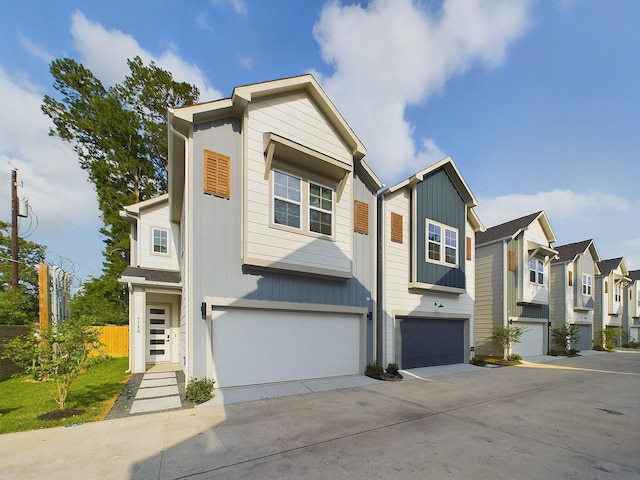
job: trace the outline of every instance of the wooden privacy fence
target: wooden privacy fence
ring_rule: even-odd
[[[97,327],[101,330],[100,341],[104,345],[102,348],[104,353],[113,357],[126,357],[129,353],[129,326],[118,326],[108,325],[110,326]]]

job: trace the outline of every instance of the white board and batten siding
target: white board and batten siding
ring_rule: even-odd
[[[160,205],[143,209],[140,211],[140,220],[138,226],[138,239],[137,244],[139,249],[138,262],[138,267],[174,271],[179,271],[178,254],[177,255],[180,239],[179,227],[169,221],[169,210],[168,203],[165,202]],[[153,229],[159,229],[167,232],[167,253],[159,253],[153,252]]]
[[[351,176],[347,182],[339,202],[334,194],[334,234],[332,239],[270,226],[271,222],[271,194],[270,177],[265,181],[264,133],[271,132],[329,156],[352,168],[352,155],[315,105],[304,93],[250,103],[247,124],[247,189],[252,194],[247,196],[246,215],[246,255],[248,263],[256,259],[264,266],[279,263],[289,265],[290,269],[301,271],[319,269],[335,272],[337,276],[350,276],[352,266],[351,211],[352,205]],[[327,186],[335,187],[334,183]]]

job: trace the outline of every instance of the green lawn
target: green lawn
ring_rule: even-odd
[[[114,358],[94,366],[80,376],[72,386],[67,401],[67,410],[84,410],[73,417],[51,420],[41,420],[36,417],[58,410],[58,406],[49,392],[49,388],[55,389],[55,383],[35,382],[26,378],[13,378],[0,382],[0,434],[103,420],[106,416],[130,375],[124,372],[128,369],[128,358]]]

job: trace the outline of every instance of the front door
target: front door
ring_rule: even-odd
[[[147,323],[148,327],[147,336],[147,363],[171,362],[171,347],[170,343],[171,339],[171,322],[170,309],[168,306],[154,305],[147,306]]]

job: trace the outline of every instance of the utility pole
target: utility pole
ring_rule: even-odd
[[[18,225],[19,207],[17,189],[17,170],[13,168],[12,173],[11,185],[12,205],[12,224],[11,259],[11,273],[12,289],[14,293],[18,293],[19,283],[19,273],[18,269],[19,261]]]

